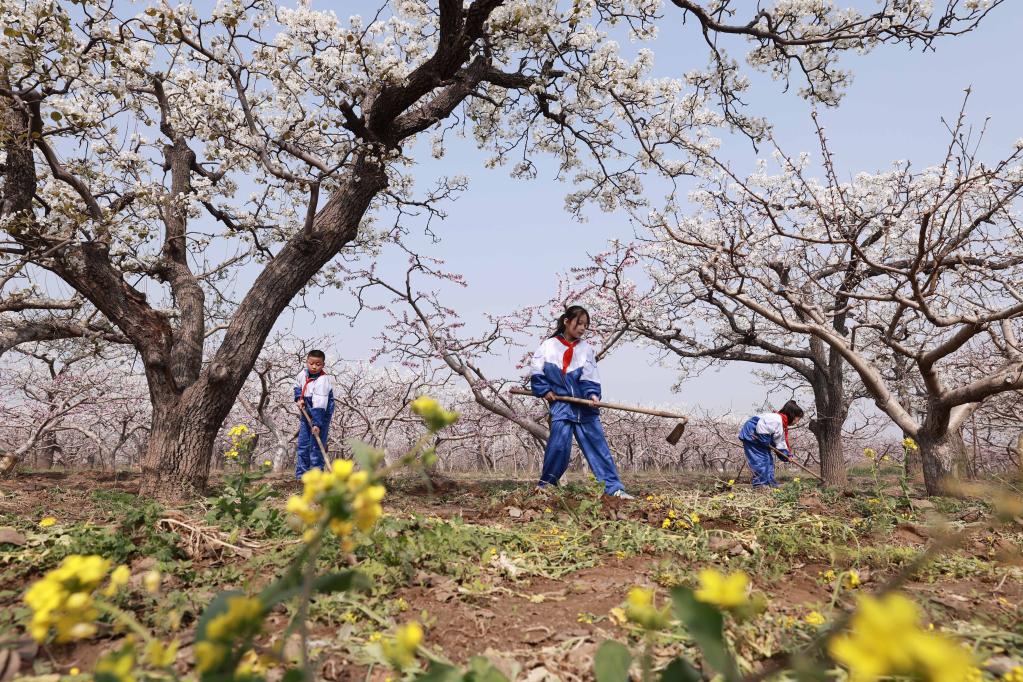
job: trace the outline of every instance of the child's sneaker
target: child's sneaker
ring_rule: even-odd
[[[637,498],[629,494],[623,490],[618,490],[612,494],[612,498],[613,497],[626,500],[633,500]]]

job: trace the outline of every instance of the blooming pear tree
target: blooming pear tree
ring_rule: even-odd
[[[3,145],[0,254],[59,277],[138,351],[148,381],[153,421],[143,469],[143,492],[188,492],[205,485],[216,435],[282,310],[343,249],[373,243],[375,215],[422,202],[411,179],[416,141],[432,133],[437,154],[455,126],[470,130],[492,163],[515,162],[513,175],[533,176],[538,155],[553,155],[562,176],[575,184],[567,208],[578,214],[590,202],[605,209],[642,204],[642,176],[653,165],[673,177],[693,171],[695,160],[715,149],[711,126],[727,121],[758,137],[762,124],[733,112],[747,82],[713,37],[733,34],[753,41],[752,65],[785,78],[795,63],[807,76],[806,96],[827,103],[845,78],[835,64],[839,54],[890,42],[923,42],[970,30],[999,2],[948,3],[944,11],[931,11],[929,1],[881,2],[877,14],[861,15],[817,2],[787,2],[757,12],[747,24],[728,25],[729,3],[675,2],[678,13],[662,15],[658,3],[614,0],[567,3],[490,0],[393,3],[369,21],[265,1],[219,3],[210,10],[155,1],[142,6],[84,0],[72,6],[50,0],[1,0],[0,127]],[[707,37],[715,66],[680,79],[651,78],[652,52],[642,48],[633,60],[622,55],[612,32],[625,24],[636,41],[652,41],[659,21],[696,18]],[[464,187],[465,179],[451,178],[427,195],[426,203]],[[246,288],[235,275],[253,264],[260,271]]]
[[[763,328],[778,339],[779,356],[816,348],[849,365],[878,407],[920,445],[925,483],[930,495],[951,489],[945,483],[964,473],[960,430],[977,405],[994,396],[1023,387],[1023,354],[1019,340],[1023,327],[1023,297],[1017,284],[1023,279],[1023,251],[1018,214],[1023,185],[1023,142],[1000,161],[988,165],[975,157],[963,114],[949,127],[952,134],[947,152],[936,165],[920,169],[898,162],[890,169],[841,183],[821,131],[824,179],[814,178],[808,157],[793,159],[777,152],[778,173],[769,174],[766,164],[745,179],[720,166],[692,197],[700,208],[686,215],[671,207],[650,221],[662,238],[664,259],[675,259],[694,299],[722,301],[721,315],[730,326],[732,310],[743,317],[733,332],[744,341]],[[920,408],[912,413],[892,381],[895,358],[914,374],[924,394]]]
[[[111,326],[108,320],[81,296],[76,294],[66,298],[45,295],[43,286],[30,276],[34,268],[22,259],[13,258],[8,262],[0,255],[0,357],[15,347],[42,342],[52,342],[67,339],[83,338],[116,343],[126,343],[127,339]]]
[[[702,261],[688,259],[693,253],[656,239],[627,245],[617,244],[612,250],[594,257],[590,266],[581,270],[601,299],[614,303],[606,307],[627,339],[639,340],[668,357],[677,357],[681,380],[696,376],[719,363],[742,362],[762,369],[752,371],[765,381],[794,387],[809,386],[815,408],[809,427],[816,440],[822,478],[830,485],[842,486],[846,482],[845,453],[842,430],[852,402],[861,395],[854,373],[846,365],[841,355],[813,336],[797,338],[705,284],[698,271]],[[723,238],[732,223],[723,222],[717,235]],[[664,220],[664,213],[654,213],[654,221]],[[655,228],[654,234],[666,235]]]

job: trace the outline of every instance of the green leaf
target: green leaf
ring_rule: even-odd
[[[313,582],[313,593],[328,594],[350,591],[369,591],[372,585],[368,578],[360,572],[353,570],[331,573],[319,576]]]
[[[416,682],[462,682],[463,677],[459,670],[452,666],[432,661],[431,662],[427,671],[415,677]]]
[[[508,678],[499,670],[492,665],[485,657],[479,656],[474,656],[469,663],[469,669],[467,673],[464,677],[465,682],[508,682]]]
[[[629,679],[628,671],[632,661],[632,657],[627,647],[616,641],[608,640],[601,645],[596,654],[594,662],[595,675],[597,682],[623,682]]]
[[[195,639],[197,642],[206,640],[206,631],[209,624],[216,617],[228,611],[228,600],[233,597],[246,595],[242,592],[237,590],[232,590],[219,593],[210,603],[204,611],[198,622],[197,626]]]
[[[685,626],[689,634],[700,648],[706,661],[729,682],[733,682],[739,679],[738,669],[724,639],[723,628],[724,619],[720,611],[713,606],[697,600],[690,588],[676,587],[671,592],[676,614]]]
[[[693,668],[686,659],[679,657],[670,662],[669,665],[663,669],[659,678],[659,682],[701,682],[703,678],[698,671]]]
[[[366,576],[354,570],[326,574],[314,578],[312,585],[312,594],[329,594],[348,591],[367,591],[371,590],[371,584]],[[261,598],[268,607],[292,599],[302,593],[302,581],[301,574],[296,571],[291,571],[263,591]]]
[[[305,682],[306,676],[302,668],[292,668],[287,670],[282,679],[282,682]]]
[[[375,469],[376,465],[384,460],[385,455],[384,451],[359,440],[350,440],[348,444],[352,452],[353,458],[360,468],[367,471],[371,471]]]

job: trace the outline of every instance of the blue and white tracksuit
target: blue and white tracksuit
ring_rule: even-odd
[[[604,484],[605,492],[610,495],[624,489],[599,419],[599,411],[595,408],[556,401],[550,407],[551,419],[550,436],[545,450],[543,467],[539,485],[556,485],[569,466],[573,434],[596,479]],[[586,341],[577,341],[571,344],[560,337],[553,337],[544,341],[533,356],[531,364],[531,386],[533,394],[541,397],[552,391],[556,395],[588,399],[601,396],[601,389],[594,351]]]
[[[782,453],[787,459],[790,455],[787,428],[787,418],[782,414],[773,412],[754,416],[745,422],[739,433],[739,439],[743,444],[747,461],[753,474],[752,483],[753,487],[764,486],[777,487],[774,473],[774,457],[769,447],[771,445]]]
[[[315,426],[319,427],[319,437],[325,448],[328,441],[328,432],[334,409],[333,382],[332,378],[324,372],[311,376],[306,368],[295,378],[294,397],[295,402],[302,396],[306,411]],[[300,478],[308,470],[314,468],[324,469],[325,463],[321,452],[307,420],[300,414],[300,428],[297,441],[296,478]]]

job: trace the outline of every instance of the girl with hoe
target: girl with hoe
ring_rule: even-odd
[[[576,440],[594,476],[604,484],[605,494],[624,499],[635,499],[625,492],[599,419],[598,409],[601,390],[594,349],[582,338],[590,325],[589,313],[582,306],[571,306],[558,318],[556,332],[543,342],[533,356],[531,364],[531,388],[534,395],[545,399],[550,405],[550,436],[545,450],[543,468],[537,490],[542,493],[547,485],[556,485],[569,466],[573,435]],[[557,401],[558,396],[590,399],[592,407]]]
[[[754,488],[778,487],[774,473],[774,460],[772,449],[784,463],[791,457],[788,434],[789,428],[796,425],[805,413],[794,400],[790,400],[777,412],[771,412],[754,416],[747,420],[740,431],[739,438],[743,445],[747,461],[753,474],[751,483]]]

